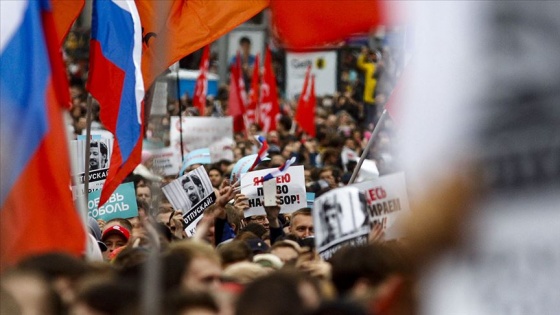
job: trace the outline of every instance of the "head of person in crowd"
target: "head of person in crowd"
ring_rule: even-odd
[[[212,185],[215,188],[219,188],[224,178],[223,173],[219,166],[215,165],[212,165],[208,170],[208,175]]]
[[[238,262],[230,265],[224,269],[222,276],[225,282],[238,284],[242,285],[246,285],[263,276],[268,274],[271,270],[264,268],[260,265],[256,263],[245,261],[241,262]]]
[[[89,158],[90,170],[95,170],[107,168],[108,160],[108,153],[107,146],[104,142],[98,141],[92,141],[90,144],[90,154]]]
[[[239,42],[239,46],[241,54],[246,57],[250,55],[251,49],[251,41],[248,37],[244,36],[240,38]]]
[[[71,309],[70,314],[77,314],[98,315],[101,314],[130,315],[141,313],[140,292],[140,287],[131,283],[125,281],[103,280],[84,287],[79,293],[76,300]]]
[[[243,227],[243,231],[250,231],[256,234],[257,236],[262,237],[262,236],[265,232],[269,230],[269,222],[266,215],[254,215],[245,218],[245,222],[246,224],[244,228]]]
[[[23,314],[39,314],[52,315],[63,314],[66,310],[60,298],[52,287],[44,277],[38,271],[26,270],[21,270],[17,268],[3,273],[0,279],[0,287],[5,296],[10,297],[11,302],[17,304],[12,306],[12,310],[17,309]],[[8,301],[0,301],[0,304],[9,303]]]
[[[395,244],[383,244],[376,243],[368,245],[342,248],[333,255],[330,260],[332,267],[332,282],[341,298],[346,298],[358,303],[374,314],[410,314],[415,306],[415,300],[410,266],[407,262],[403,249]]]
[[[206,292],[192,292],[184,290],[180,290],[172,293],[165,297],[164,304],[164,314],[171,315],[218,315],[220,312],[219,306],[211,294]]]
[[[104,229],[102,236],[102,241],[107,245],[107,251],[103,252],[103,256],[105,260],[108,260],[113,252],[119,248],[127,245],[130,238],[131,234],[130,230],[132,229],[129,222],[129,229],[120,224],[115,224],[107,225]]]
[[[309,237],[314,236],[314,228],[313,219],[311,211],[311,208],[302,208],[292,213],[290,224],[290,234],[294,235],[301,239]]]
[[[271,246],[270,253],[280,258],[280,260],[285,263],[296,261],[301,251],[301,248],[297,242],[290,240],[285,240],[277,241]]]
[[[210,292],[219,288],[221,281],[221,274],[222,270],[220,257],[211,245],[197,241],[184,241],[173,243],[170,245],[164,258],[164,270],[167,270],[164,276],[164,286],[167,290],[171,290],[181,288],[192,291],[199,291]]]
[[[280,272],[275,272],[260,278],[249,284],[240,296],[236,306],[236,314],[240,315],[259,314],[263,315],[304,314],[316,308],[319,304],[321,300],[321,296],[317,288],[311,285],[304,278],[304,276],[298,273]]]
[[[193,175],[184,176],[186,177],[182,181],[182,185],[191,203],[191,206],[198,204],[202,199],[205,194],[204,188],[201,180],[197,175],[193,174]]]
[[[90,269],[87,264],[83,261],[67,254],[61,253],[53,252],[29,257],[20,262],[17,266],[17,270],[25,271],[33,273],[37,273],[42,276],[58,295],[65,306],[69,306],[75,300],[78,286],[80,280]]]
[[[151,187],[145,184],[139,184],[136,188],[136,198],[145,202],[150,206],[152,202],[152,192]],[[148,209],[150,208],[146,209],[144,210],[150,210]]]
[[[229,265],[239,262],[245,261],[249,262],[252,261],[253,256],[253,252],[247,243],[243,241],[239,240],[234,240],[221,244],[217,247],[217,251],[221,258],[222,266],[225,270]]]
[[[325,166],[325,167],[318,169],[318,179],[326,181],[329,185],[330,188],[336,188],[338,185],[337,179],[337,175],[338,175],[336,171],[333,167]]]
[[[142,223],[143,222],[146,221],[148,218],[152,216],[150,204],[143,200],[139,199],[137,199],[138,215],[138,217]]]

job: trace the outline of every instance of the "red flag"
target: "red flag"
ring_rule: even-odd
[[[316,130],[315,125],[315,109],[316,103],[314,83],[314,76],[311,75],[311,67],[309,66],[307,70],[304,84],[302,92],[299,99],[298,104],[295,115],[295,119],[303,130],[313,137],[315,137]]]
[[[244,80],[243,79],[240,61],[240,56],[238,52],[235,64],[231,66],[230,79],[229,99],[228,102],[229,111],[228,114],[233,117],[234,123],[234,132],[241,132],[245,130],[244,118],[246,111],[246,96]]]
[[[265,54],[264,65],[263,82],[261,86],[261,97],[260,106],[258,111],[260,116],[259,121],[265,133],[276,130],[277,117],[279,113],[279,107],[277,95],[277,90],[276,79],[272,67],[271,53],[268,46]]]
[[[198,108],[201,117],[205,115],[206,100],[208,85],[208,79],[209,59],[210,49],[209,45],[205,46],[200,64],[199,75],[196,82],[194,95],[193,98],[193,104],[195,108]]]
[[[61,251],[78,256],[83,254],[85,247],[85,232],[80,217],[73,204],[70,188],[70,165],[67,148],[65,127],[62,117],[63,107],[69,100],[66,78],[60,54],[59,40],[50,8],[44,7],[47,2],[34,1],[22,2],[13,1],[10,8],[15,18],[1,21],[0,36],[8,39],[0,48],[0,138],[0,152],[10,152],[0,157],[1,180],[0,187],[0,268],[3,269],[30,255],[56,251]],[[9,36],[4,32],[14,30]]]
[[[276,0],[270,3],[272,21],[278,37],[288,49],[300,49],[320,46],[342,40],[352,34],[370,31],[373,27],[384,24],[385,12],[382,1],[374,0],[354,0],[350,1],[330,0],[300,0],[296,1]]]
[[[254,123],[258,123],[259,121],[258,111],[259,95],[260,72],[259,65],[259,55],[257,54],[255,58],[252,78],[251,83],[251,88],[249,92],[249,98],[248,107],[246,113],[246,122],[248,126]]]
[[[145,86],[149,87],[156,77],[171,65],[185,56],[218,39],[231,30],[260,12],[269,5],[269,0],[218,1],[214,0],[177,0],[173,1],[165,0],[135,0],[142,23],[144,46],[142,56],[142,70]],[[159,47],[166,47],[164,57],[156,53]]]

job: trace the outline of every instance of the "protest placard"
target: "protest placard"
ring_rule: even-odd
[[[305,180],[303,166],[292,166],[283,174],[272,180],[276,181],[276,191],[278,196],[280,196],[279,205],[281,209],[281,213],[290,213],[307,206]],[[265,214],[264,205],[264,197],[261,178],[270,173],[272,169],[263,169],[242,175],[241,180],[241,193],[245,195],[248,199],[249,205],[249,209],[244,212],[246,217],[254,215],[261,215]]]
[[[110,197],[108,201],[102,206],[98,207],[101,190],[94,191],[88,194],[88,216],[89,216],[95,219],[101,219],[105,221],[115,218],[129,218],[138,216],[138,211],[134,183],[130,182],[119,185]]]
[[[172,147],[166,147],[166,148],[150,150],[151,156],[151,163],[148,163],[152,172],[160,175],[167,176],[178,175],[181,165],[181,161],[180,150],[176,150]]]
[[[327,192],[316,199],[315,198],[313,212],[316,248],[323,259],[329,259],[341,246],[365,244],[370,230],[369,217],[366,206],[365,194],[357,187],[347,186]]]
[[[216,196],[209,178],[203,166],[201,166],[185,174],[162,188],[164,193],[175,209],[183,211],[183,219],[187,235],[192,236],[196,229],[196,225],[202,217],[204,210],[216,202]]]
[[[180,152],[181,148],[181,134],[180,130],[182,126],[182,134],[184,154],[200,148],[207,148],[219,141],[226,141],[223,139],[233,139],[233,122],[232,117],[182,117],[182,125],[178,116],[172,116],[170,120],[170,146],[176,149]]]
[[[89,192],[101,189],[106,179],[112,152],[113,139],[108,139],[97,136],[92,136],[90,143],[89,166],[90,166],[89,179]],[[78,140],[71,141],[70,146],[71,157],[77,163],[76,171],[72,175],[74,179],[72,189],[74,199],[84,195],[86,148],[86,142],[85,137],[79,137]]]
[[[234,156],[233,149],[235,146],[235,142],[230,138],[224,138],[211,144],[209,147],[211,158],[212,163],[220,162],[221,160],[234,161]]]
[[[351,185],[359,188],[365,193],[370,223],[370,228],[377,224],[381,224],[385,232],[385,239],[388,240],[397,238],[403,236],[395,225],[398,220],[409,213],[410,209],[406,185],[405,176],[403,172],[387,175],[374,180]]]

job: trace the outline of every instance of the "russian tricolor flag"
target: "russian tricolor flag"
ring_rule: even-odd
[[[261,180],[263,182],[277,177],[284,174],[288,169],[290,166],[296,162],[296,158],[292,156],[292,158],[288,160],[282,165],[264,176]]]
[[[143,112],[144,85],[141,72],[142,30],[139,16],[134,1],[102,0],[94,0],[90,52],[90,70],[88,80],[88,90],[98,101],[100,105],[100,119],[104,125],[115,137],[109,172],[99,201],[102,205],[122,181],[141,162],[141,154],[143,130],[142,122]]]
[[[268,152],[269,146],[266,139],[262,136],[258,135],[260,136],[255,136],[256,140],[261,144],[261,146],[257,154],[257,156],[255,160],[251,166],[248,171],[250,172],[254,170],[258,164],[262,162],[268,155]]]
[[[66,79],[59,48],[59,44],[49,0],[30,1],[20,0],[16,1],[0,1],[0,208],[0,265],[2,269],[29,255],[53,251],[62,251],[78,255],[83,253],[85,245],[85,233],[79,216],[73,205],[70,189],[70,178],[69,161],[65,130],[62,119],[62,108],[68,104],[69,97]]]

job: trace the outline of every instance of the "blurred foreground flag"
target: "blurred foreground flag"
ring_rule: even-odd
[[[178,0],[174,1],[168,0],[135,0],[142,23],[143,33],[143,52],[142,67],[146,88],[150,85],[156,77],[171,65],[187,55],[216,40],[237,26],[254,16],[268,6],[270,0]]]
[[[104,203],[127,175],[132,172],[141,161],[143,128],[142,123],[143,111],[144,85],[140,67],[142,50],[141,26],[139,16],[134,1],[97,0],[93,1],[93,12],[90,51],[90,69],[87,86],[90,93],[100,102],[100,120],[104,125],[115,137],[109,170],[100,198],[100,206]]]
[[[59,40],[48,1],[0,1],[0,208],[0,270],[30,255],[54,251],[61,251],[80,256],[85,248],[85,233],[79,216],[73,205],[70,187],[70,172],[65,130],[62,119],[62,106],[69,102],[67,82],[59,50]]]
[[[302,49],[320,46],[343,40],[352,34],[368,32],[373,28],[385,23],[385,3],[377,0],[300,0],[296,1],[288,0],[273,0],[270,4],[273,26],[281,42],[289,49]]]

